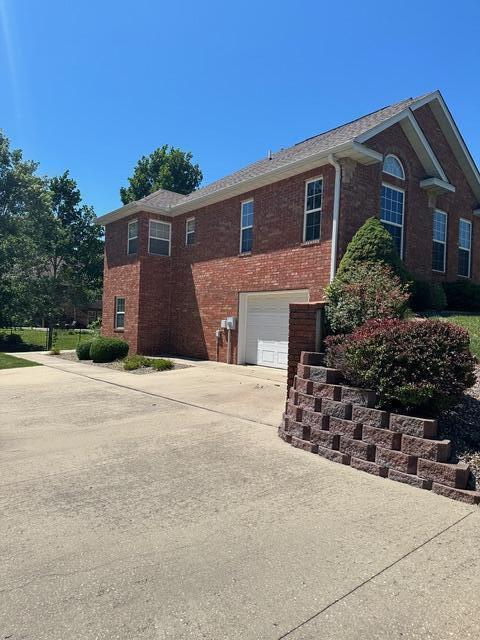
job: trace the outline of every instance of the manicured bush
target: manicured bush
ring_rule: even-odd
[[[51,352],[50,350],[50,355],[60,355],[61,351],[58,347],[52,347]]]
[[[101,363],[112,362],[117,359],[121,359],[127,356],[129,348],[128,342],[117,338],[97,338],[92,341],[90,348],[90,358],[96,363]]]
[[[434,416],[456,403],[465,389],[473,385],[475,381],[474,368],[476,362],[469,349],[469,335],[464,329],[446,322],[434,320],[417,321],[393,320],[371,321],[347,336],[332,336],[326,339],[327,365],[340,369],[347,381],[351,384],[375,390],[379,397],[378,407],[399,411]]]
[[[348,245],[343,257],[340,262],[337,272],[337,277],[342,277],[345,272],[355,269],[359,264],[367,262],[380,262],[390,267],[400,278],[404,282],[409,282],[413,279],[409,274],[399,256],[392,238],[389,232],[387,231],[378,218],[374,217],[368,219],[356,233]]]
[[[480,311],[480,286],[470,281],[461,281],[459,282],[454,282],[444,283],[444,288],[446,295],[448,309],[462,311]]]
[[[376,318],[399,318],[404,317],[408,310],[408,302],[409,296],[408,287],[404,285],[390,267],[380,262],[361,262],[337,277],[326,289],[327,306],[325,311],[330,330],[334,333],[348,333],[364,323],[368,320]]]
[[[150,358],[140,355],[132,355],[125,358],[123,364],[124,370],[130,371],[145,367],[150,367],[158,371],[170,369],[173,367],[173,363],[170,359],[154,358]]]
[[[412,283],[411,292],[410,305],[415,311],[432,310],[441,311],[445,309],[447,305],[447,300],[443,286],[441,283],[431,283],[417,280]]]
[[[77,345],[76,349],[76,353],[79,360],[87,360],[91,359],[90,352],[90,348],[93,340],[84,340]]]

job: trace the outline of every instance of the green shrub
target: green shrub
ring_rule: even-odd
[[[22,337],[19,334],[13,333],[0,332],[0,344],[1,350],[7,351],[10,349],[17,348],[23,346],[24,344]]]
[[[151,365],[155,370],[160,371],[172,369],[174,365],[174,363],[169,359],[157,358],[159,359],[152,359]]]
[[[128,342],[117,338],[96,338],[91,342],[90,351],[90,356],[94,363],[101,363],[112,362],[117,359],[121,359],[127,356],[129,348]]]
[[[138,369],[142,367],[150,367],[158,371],[170,369],[174,366],[172,360],[159,358],[160,359],[153,358],[149,358],[144,356],[138,355],[133,355],[126,357],[123,363],[124,370],[130,371]]]
[[[84,340],[77,345],[76,349],[76,353],[79,360],[87,360],[91,359],[90,352],[90,348],[93,340]]]
[[[326,317],[330,328],[333,333],[348,333],[364,323],[368,320],[376,318],[399,318],[404,317],[408,310],[408,303],[409,295],[408,288],[392,270],[389,266],[380,262],[361,262],[337,277],[326,289]]]
[[[340,262],[337,273],[337,277],[342,277],[345,272],[356,269],[358,265],[367,262],[380,262],[390,267],[400,278],[404,282],[410,282],[412,278],[404,266],[399,256],[392,238],[379,219],[375,217],[370,217],[355,234],[348,245],[344,255]]]
[[[474,367],[476,362],[469,349],[469,335],[464,329],[446,322],[434,320],[418,321],[385,320],[369,322],[347,336],[332,336],[326,339],[327,365],[340,369],[348,383],[375,390],[379,396],[378,406],[383,408],[427,415],[437,415],[457,402],[464,390],[475,383]]]
[[[60,355],[61,351],[58,347],[52,347],[51,352],[50,350],[50,355]]]
[[[447,299],[442,283],[432,283],[415,280],[412,285],[410,302],[412,309],[419,311],[426,310],[432,310],[441,311],[445,309],[447,305]]]
[[[469,281],[461,281],[459,282],[454,282],[444,283],[444,288],[446,295],[448,309],[462,311],[480,311],[480,286]]]

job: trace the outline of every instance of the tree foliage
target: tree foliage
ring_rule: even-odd
[[[61,176],[49,179],[37,174],[38,163],[23,160],[20,150],[11,150],[8,139],[0,131],[0,325],[14,325],[43,320],[50,326],[61,318],[67,305],[78,305],[91,301],[99,296],[101,288],[103,255],[103,245],[100,228],[94,224],[95,216],[92,208],[81,203],[81,195],[76,184],[67,171]]]
[[[132,176],[128,179],[129,186],[120,188],[120,194],[123,205],[138,200],[149,195],[155,191],[161,189],[169,190],[181,194],[188,195],[198,187],[202,180],[203,176],[198,164],[192,164],[192,153],[183,151],[177,148],[163,145],[147,156],[143,156],[137,163]]]

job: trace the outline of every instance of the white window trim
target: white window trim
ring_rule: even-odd
[[[305,182],[304,209],[303,234],[303,243],[311,244],[319,242],[321,238],[321,230],[322,216],[320,216],[320,220],[319,237],[315,239],[311,240],[306,240],[306,226],[307,214],[318,212],[322,213],[323,202],[324,188],[324,183],[323,174],[314,178],[310,179]],[[322,194],[321,198],[322,206],[318,208],[314,209],[307,210],[307,198],[308,186],[309,184],[317,181],[321,181],[322,185]]]
[[[193,233],[195,237],[196,230],[196,221],[195,217],[191,217],[186,219],[185,224],[185,246],[191,246],[193,245],[189,245],[188,242],[188,235],[192,233]],[[192,221],[193,221],[195,222],[195,226],[194,230],[189,232],[188,229],[188,223]]]
[[[167,221],[156,219],[149,219],[149,225],[148,248],[148,254],[161,257],[171,257],[171,241],[172,227],[172,223]],[[168,254],[167,255],[155,253],[150,252],[150,239],[152,239],[151,230],[152,222],[157,223],[161,223],[169,226],[168,250]],[[166,241],[162,238],[152,238],[155,239],[160,239]]]
[[[380,220],[388,224],[401,228],[401,246],[400,257],[403,261],[404,255],[404,235],[405,213],[405,189],[401,188],[385,182],[382,182],[382,187],[384,186],[399,192],[403,193],[403,200],[402,221],[401,225],[397,223],[391,222],[386,220],[382,220],[381,215],[381,206],[380,209]]]
[[[399,158],[394,154],[389,153],[385,155],[382,165],[382,171],[387,175],[389,175],[397,179],[405,181],[405,170],[403,164]],[[388,171],[387,172],[384,168],[385,160],[389,157],[393,157],[399,164],[402,171],[402,177],[397,176]]]
[[[444,216],[446,221],[445,224],[445,241],[434,240],[433,235],[433,215],[432,218],[432,246],[434,241],[444,245],[444,249],[443,258],[444,269],[442,270],[433,269],[432,265],[432,271],[438,273],[446,273],[447,269],[446,252],[447,248],[448,234],[448,216],[447,212],[439,209],[435,209],[433,213],[438,213]]]
[[[130,240],[137,239],[138,242],[138,236],[139,238],[138,220],[136,219],[129,222],[128,221],[127,230],[127,255],[134,255],[138,253],[138,246],[136,252],[129,253],[129,244]],[[129,238],[129,231],[130,225],[137,223],[137,236],[133,238]]]
[[[253,215],[255,221],[255,209],[254,198],[250,198],[241,202],[240,213],[240,234],[239,249],[239,253],[243,255],[248,255],[252,251],[242,251],[243,230],[251,228],[253,229],[253,225],[243,226],[243,206],[251,202],[254,204],[254,210]]]
[[[115,330],[124,330],[125,328],[125,318],[126,300],[125,296],[115,296],[115,300],[114,302],[115,306],[114,325]],[[119,299],[123,299],[124,301],[124,311],[120,311],[120,313],[117,309],[117,303]],[[118,324],[118,320],[117,322],[118,315],[123,315],[123,327],[119,327]]]
[[[467,276],[457,273],[458,276],[458,277],[470,279],[471,277],[471,267],[472,259],[471,261],[472,247],[472,237],[473,227],[471,221],[460,217],[458,226],[457,259],[457,272],[458,272],[458,250],[462,250],[466,251],[468,250],[460,246],[460,222],[466,222],[470,227],[470,245],[468,251],[469,255],[468,270],[468,274]]]

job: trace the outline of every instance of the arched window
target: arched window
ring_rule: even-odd
[[[406,179],[403,167],[401,163],[397,157],[390,154],[385,157],[383,165],[383,172],[396,177],[402,180]]]

